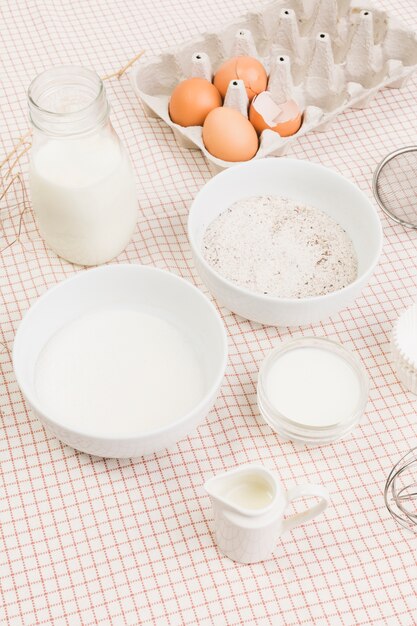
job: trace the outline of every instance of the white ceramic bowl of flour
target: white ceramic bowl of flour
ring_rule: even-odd
[[[197,195],[191,207],[188,223],[188,234],[196,267],[202,279],[210,291],[222,305],[244,318],[263,324],[289,327],[307,325],[321,321],[350,305],[366,285],[378,262],[382,246],[382,229],[376,210],[363,192],[355,185],[339,174],[327,168],[307,161],[283,158],[277,159],[270,158],[257,160],[235,166],[217,175],[207,183]],[[204,236],[208,227],[216,218],[237,201],[256,196],[273,196],[286,198],[322,211],[335,220],[346,232],[352,241],[357,256],[358,266],[357,278],[345,287],[323,295],[300,298],[288,298],[265,295],[240,286],[225,278],[208,263],[202,252]]]
[[[16,334],[13,351],[14,372],[21,390],[28,403],[46,428],[67,444],[86,453],[105,457],[128,458],[154,453],[170,446],[186,435],[205,418],[215,402],[223,379],[227,358],[227,339],[223,323],[217,311],[205,296],[189,282],[165,271],[138,265],[111,265],[79,273],[47,291],[30,309],[23,319]]]

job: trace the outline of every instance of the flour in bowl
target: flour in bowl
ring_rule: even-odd
[[[76,430],[103,436],[118,436],[137,435],[161,428],[183,417],[201,401],[204,395],[204,379],[198,356],[190,339],[177,327],[158,316],[132,310],[116,309],[92,312],[69,323],[55,333],[47,343],[40,354],[35,368],[35,389],[42,408],[54,420]]]
[[[323,295],[345,287],[357,278],[358,265],[353,243],[342,227],[331,217],[318,209],[284,198],[271,196],[248,197],[233,204],[210,224],[206,231],[203,242],[203,253],[206,260],[220,275],[241,287],[252,291],[277,297],[300,298]]]

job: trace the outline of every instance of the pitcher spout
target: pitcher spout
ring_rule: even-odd
[[[206,491],[210,497],[213,505],[217,510],[221,509],[233,511],[242,515],[253,517],[263,515],[273,509],[281,493],[279,485],[274,474],[264,467],[256,465],[246,465],[213,477],[206,482],[204,486]]]

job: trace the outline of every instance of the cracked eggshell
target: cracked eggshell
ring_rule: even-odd
[[[297,103],[293,99],[277,105],[269,92],[262,92],[253,99],[249,111],[249,119],[259,135],[267,129],[277,132],[282,137],[288,137],[293,135],[300,129],[302,122],[302,113]]]
[[[204,144],[209,153],[214,156],[225,161],[232,162],[247,161],[254,157],[258,149],[259,145],[258,137],[254,128],[248,119],[243,114],[236,110],[228,107],[219,107],[209,113],[204,123],[202,135]]]
[[[256,95],[266,89],[268,77],[264,66],[256,58],[247,56],[234,57],[223,63],[217,71],[214,77],[214,84],[217,88],[224,99],[231,80],[243,80],[244,82],[249,101]]]
[[[210,111],[222,105],[222,99],[220,94],[216,87],[210,82],[203,78],[196,77],[182,81],[177,85],[172,93],[169,105],[169,112],[171,120],[175,123],[184,127],[197,126],[203,125],[205,119]]]

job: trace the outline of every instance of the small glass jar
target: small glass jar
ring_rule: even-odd
[[[340,344],[324,338],[307,337],[293,340],[275,349],[266,357],[261,366],[258,377],[257,395],[258,405],[261,415],[271,428],[283,439],[311,445],[320,445],[338,440],[348,434],[359,422],[365,410],[369,392],[369,383],[366,371],[360,360],[349,350]]]
[[[30,117],[33,127],[33,140],[30,158],[30,193],[40,232],[49,247],[66,260],[81,265],[96,265],[109,261],[120,253],[127,245],[135,229],[137,218],[137,202],[134,175],[128,156],[109,120],[109,107],[103,82],[95,72],[81,67],[61,66],[46,70],[34,79],[28,90],[28,98]]]

